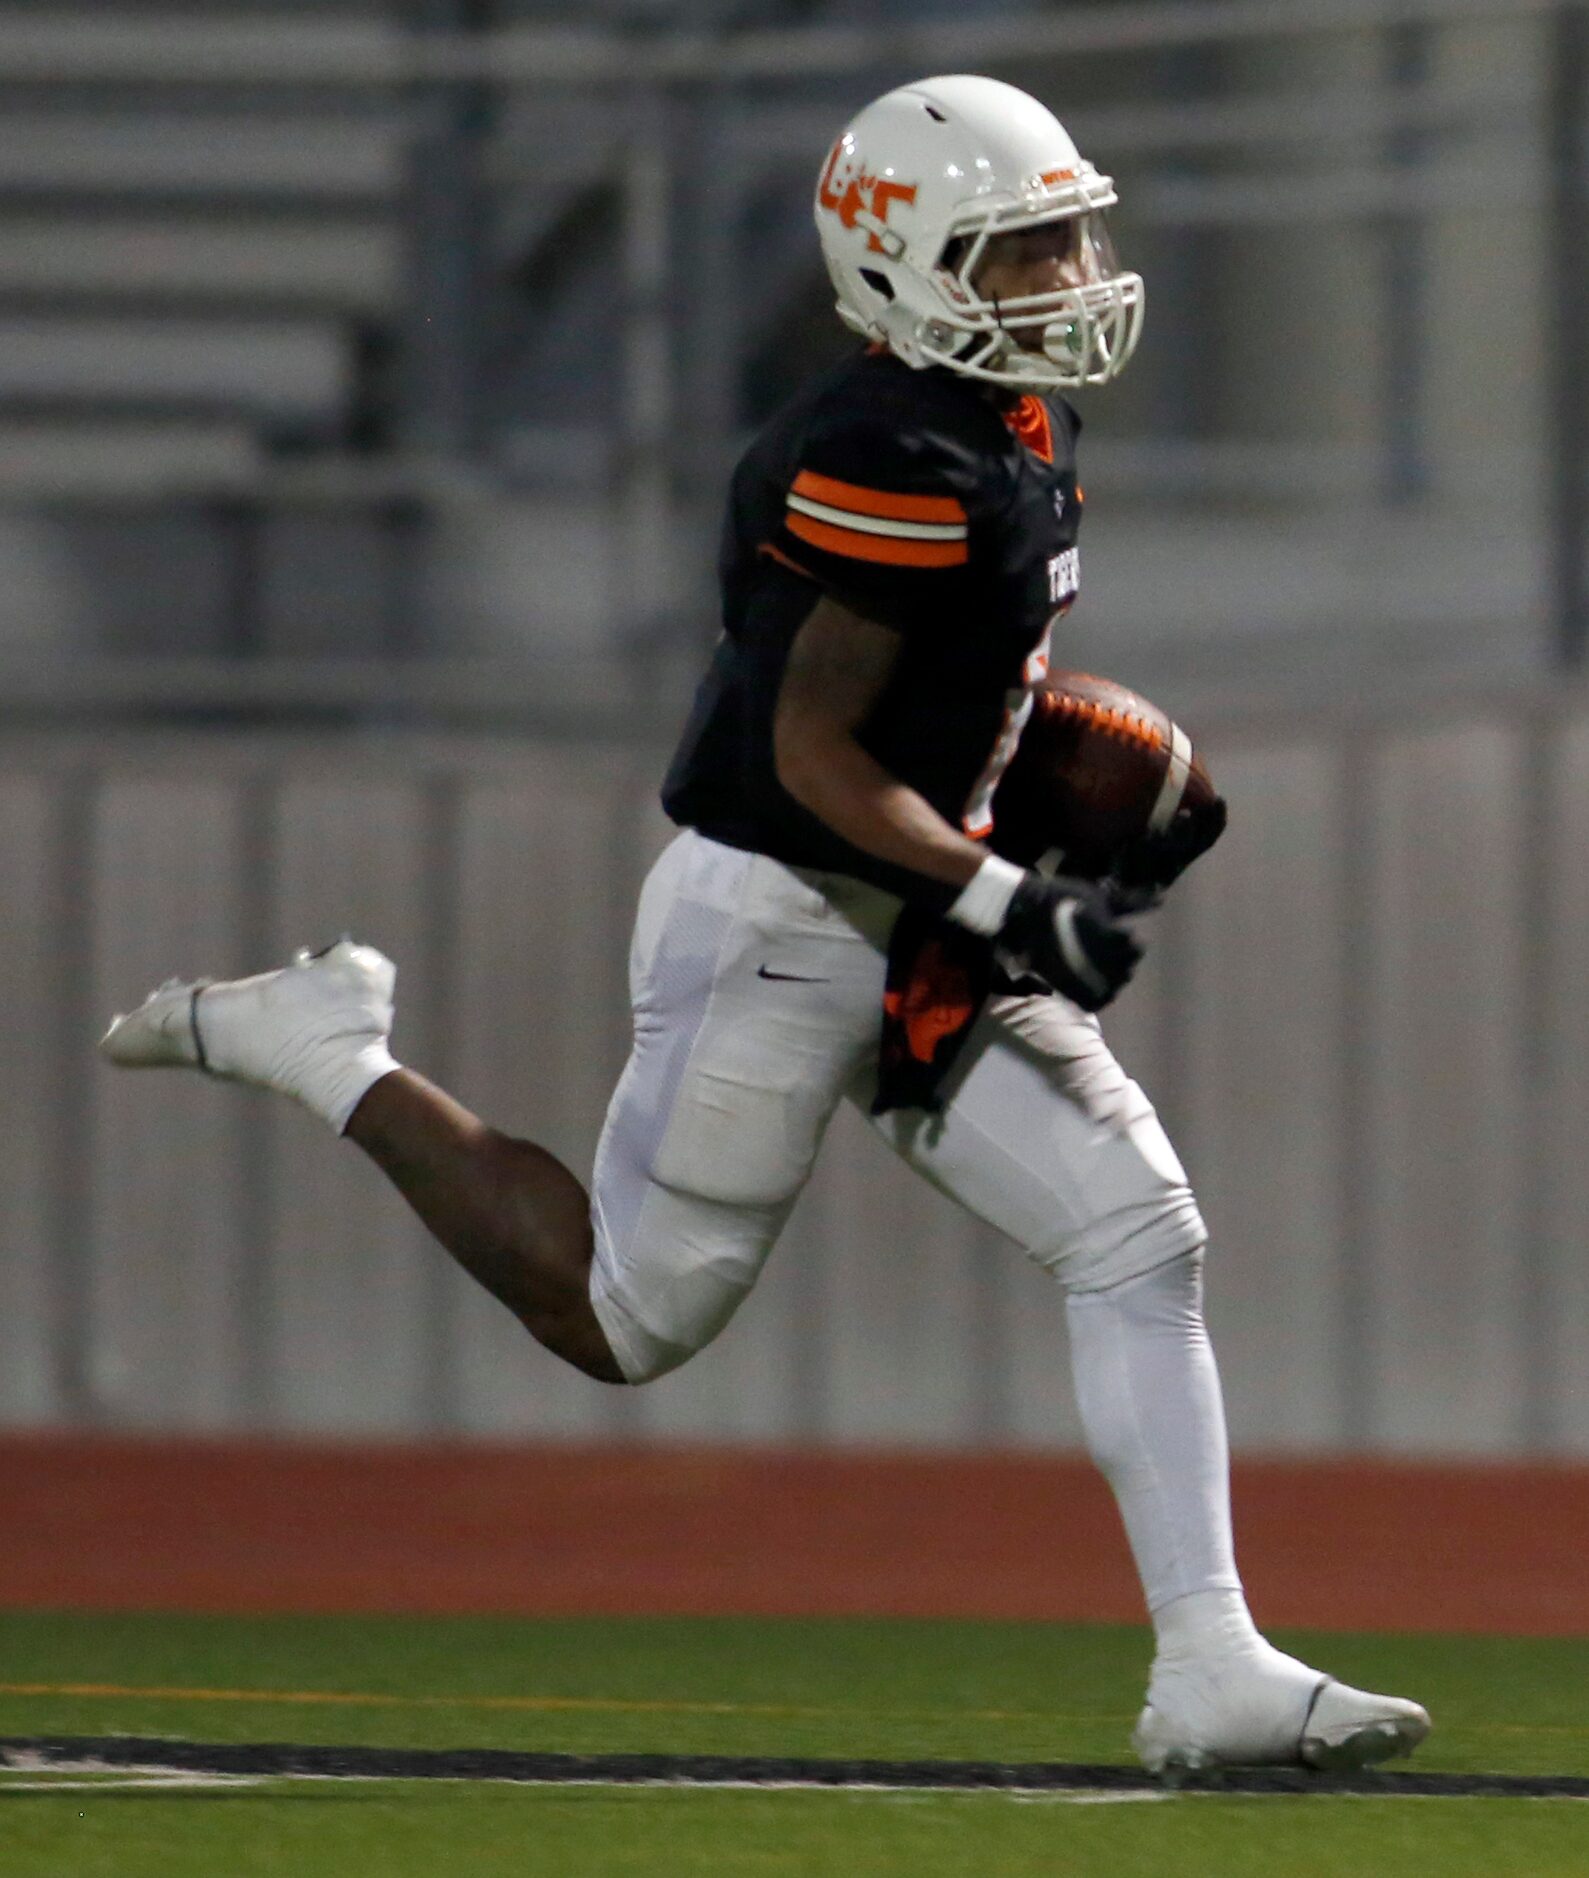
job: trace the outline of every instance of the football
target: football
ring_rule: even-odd
[[[1140,835],[1163,828],[1181,806],[1194,808],[1214,800],[1215,786],[1187,734],[1160,708],[1114,681],[1075,671],[1055,671],[1035,694],[1032,713],[994,797],[992,847],[1024,867],[1056,854],[1059,870],[1091,878],[1107,874],[1120,850]]]

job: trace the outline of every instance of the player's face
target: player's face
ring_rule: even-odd
[[[1106,280],[1115,270],[1114,255],[1101,214],[1086,214],[997,234],[989,240],[977,264],[972,283],[984,300],[1001,303],[1088,286]],[[1030,323],[1011,322],[1008,329],[1024,350],[1041,351],[1046,319]]]

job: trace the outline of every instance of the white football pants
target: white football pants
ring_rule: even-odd
[[[677,1367],[719,1333],[755,1282],[811,1169],[825,1130],[842,1097],[868,1109],[875,1085],[887,941],[900,901],[851,877],[802,871],[683,832],[660,857],[642,892],[631,957],[635,1044],[608,1111],[593,1178],[592,1304],[625,1377],[642,1383]],[[945,1086],[942,1116],[897,1110],[872,1122],[894,1151],[967,1209],[1017,1242],[1074,1295],[1106,1292],[1202,1247],[1204,1228],[1181,1166],[1145,1096],[1117,1065],[1095,1019],[1059,997],[991,998]]]

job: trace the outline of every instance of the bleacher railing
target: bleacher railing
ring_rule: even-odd
[[[159,646],[167,668],[93,647],[98,675],[84,686],[79,659],[28,655],[29,678],[0,688],[11,711],[146,693],[250,711],[321,688],[384,711],[425,685],[378,669],[395,655],[446,653],[446,624],[420,592],[433,525],[492,504],[542,449],[557,461],[591,460],[584,484],[626,547],[605,604],[614,639],[642,654],[643,690],[700,644],[710,612],[709,546],[722,473],[745,433],[740,390],[761,338],[731,306],[764,256],[721,232],[754,216],[769,172],[804,173],[837,120],[885,82],[932,68],[1076,73],[1075,129],[1131,174],[1130,226],[1171,258],[1154,281],[1166,367],[1140,398],[1127,439],[1098,449],[1112,486],[1141,507],[1144,529],[1189,501],[1325,503],[1361,494],[1412,510],[1440,479],[1539,492],[1526,514],[1555,663],[1578,665],[1589,637],[1589,245],[1584,128],[1589,9],[1581,0],[1178,0],[910,23],[710,34],[630,34],[521,25],[484,32],[406,31],[388,23],[304,14],[286,22],[42,12],[0,20],[0,86],[107,111],[150,96],[231,100],[239,118],[315,101],[331,112],[388,103],[402,115],[411,158],[396,203],[408,260],[388,330],[360,329],[393,354],[389,435],[194,451],[151,478],[135,459],[79,487],[42,448],[0,462],[0,498],[12,505],[180,510],[234,554],[235,613],[205,647]],[[609,237],[619,337],[603,367],[617,387],[594,439],[526,422],[511,451],[480,444],[504,392],[482,345],[480,196],[512,186],[480,100],[571,103],[608,129],[617,210]],[[1373,427],[1298,436],[1275,412],[1197,414],[1199,249],[1347,229],[1374,242],[1379,289],[1402,311],[1378,363]],[[1537,264],[1513,293],[1518,325],[1538,323],[1539,424],[1497,444],[1485,433],[1445,441],[1445,471],[1431,469],[1432,401],[1450,390],[1429,334],[1448,224],[1488,214],[1538,221]],[[277,518],[309,513],[355,518],[370,531],[401,613],[356,658],[271,647],[250,617]],[[454,661],[453,696],[501,700],[501,659]],[[1482,33],[1510,35],[1516,56],[1445,56]],[[1322,48],[1361,45],[1363,69],[1307,62]],[[703,180],[702,155],[729,160]]]

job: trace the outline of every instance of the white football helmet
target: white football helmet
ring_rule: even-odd
[[[840,136],[819,178],[814,214],[840,317],[851,329],[885,345],[911,367],[937,366],[1019,390],[1064,389],[1103,384],[1123,370],[1140,336],[1145,296],[1141,276],[1119,271],[1103,213],[1118,200],[1111,180],[1081,158],[1064,127],[1041,103],[1015,87],[979,75],[933,77],[892,91],[866,107]],[[1061,221],[1075,223],[1070,272],[1077,284],[1002,302],[979,295],[973,279],[992,236]]]

